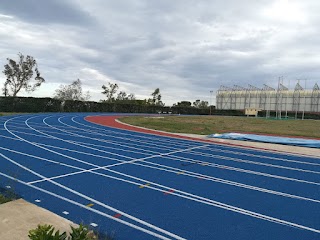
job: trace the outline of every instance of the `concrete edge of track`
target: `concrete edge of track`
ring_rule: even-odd
[[[26,201],[22,199],[20,199],[5,203],[0,205],[0,214],[1,218],[0,225],[1,232],[0,233],[0,240],[7,240],[18,239],[25,240],[29,239],[28,234],[29,230],[36,228],[38,224],[46,224],[53,225],[55,229],[61,232],[67,231],[68,232],[71,230],[70,225],[77,226],[76,224],[67,219],[57,215],[47,210],[36,205]]]

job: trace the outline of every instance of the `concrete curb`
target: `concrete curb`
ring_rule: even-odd
[[[36,228],[38,224],[46,224],[53,225],[56,230],[70,232],[70,225],[78,226],[72,222],[53,213],[43,208],[37,206],[22,199],[17,200],[6,203],[0,205],[0,240],[30,240],[28,236],[29,230]]]

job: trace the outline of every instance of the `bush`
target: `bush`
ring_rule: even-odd
[[[89,229],[82,224],[81,224],[77,227],[70,226],[71,228],[71,232],[68,237],[66,232],[64,232],[60,234],[59,230],[55,231],[54,227],[52,225],[48,225],[44,224],[46,225],[38,225],[36,229],[33,229],[29,231],[29,233],[28,237],[32,240],[96,240],[101,239],[108,240],[112,240],[114,239],[113,235],[107,235],[99,234],[89,230]]]
[[[61,234],[60,234],[59,230],[55,232],[55,230],[53,226],[52,225],[48,225],[44,224],[46,225],[37,225],[39,226],[35,229],[29,231],[29,233],[28,237],[32,240],[63,240],[67,239],[66,231]]]

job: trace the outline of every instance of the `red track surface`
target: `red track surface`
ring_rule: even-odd
[[[207,140],[178,135],[154,130],[147,129],[139,127],[137,127],[121,123],[116,121],[120,116],[89,116],[85,118],[87,121],[101,125],[106,126],[122,129],[139,132],[153,134],[157,135],[173,137],[178,138],[193,140],[204,142],[212,142],[211,140]]]
[[[242,147],[261,150],[265,150],[269,151],[286,153],[286,151],[277,150],[273,149],[260,147],[246,146],[240,144],[224,142],[220,142],[214,141],[214,139],[209,140],[179,135],[160,131],[152,130],[125,124],[122,123],[117,121],[116,120],[122,116],[89,116],[85,118],[85,119],[90,122],[101,125],[106,126],[133,131],[157,135],[166,136],[183,139],[191,140],[209,143],[215,143],[217,144],[233,146]],[[301,153],[300,153],[300,155],[306,155]]]

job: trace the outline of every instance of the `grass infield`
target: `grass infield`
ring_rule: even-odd
[[[20,114],[25,114],[27,113],[23,113],[9,112],[0,112],[0,116],[8,116]]]
[[[217,133],[225,133],[232,132],[245,133],[268,134],[282,136],[292,136],[314,138],[320,138],[320,120],[272,120],[264,118],[217,116],[169,116],[149,117],[136,116],[132,117],[124,117],[120,119],[120,121],[137,126],[158,130],[176,133],[186,133],[206,135]]]

